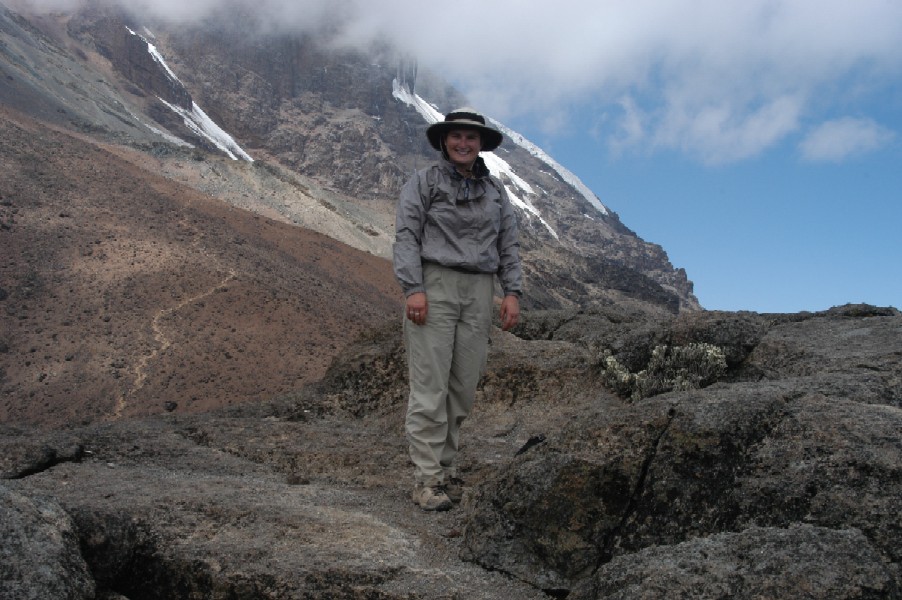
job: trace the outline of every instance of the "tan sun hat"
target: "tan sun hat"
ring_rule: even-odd
[[[426,134],[431,146],[437,150],[442,150],[441,143],[448,131],[455,129],[472,129],[480,132],[482,146],[480,150],[491,151],[497,148],[503,142],[503,136],[500,131],[486,124],[486,119],[473,108],[463,107],[446,114],[444,121],[432,124],[427,130]]]

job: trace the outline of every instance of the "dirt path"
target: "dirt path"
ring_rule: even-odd
[[[173,306],[159,310],[152,319],[151,324],[155,346],[151,352],[140,357],[133,370],[133,376],[134,382],[129,390],[121,392],[117,398],[110,420],[117,420],[121,418],[128,406],[128,397],[133,395],[142,389],[146,380],[148,365],[162,353],[171,346],[171,340],[167,337],[162,324],[164,320],[183,308],[187,306],[201,301],[223,287],[236,278],[236,274],[233,269],[220,281],[209,288],[195,295],[185,299]]]

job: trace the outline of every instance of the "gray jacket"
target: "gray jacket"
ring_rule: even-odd
[[[417,172],[402,188],[397,208],[395,241],[393,245],[394,272],[406,296],[423,290],[422,262],[432,262],[466,271],[497,274],[505,295],[522,295],[522,275],[519,256],[518,227],[512,205],[500,181],[490,175],[482,159],[478,158],[474,168],[475,177],[468,179],[463,178],[449,161],[443,160]]]

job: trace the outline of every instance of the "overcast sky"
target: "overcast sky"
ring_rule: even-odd
[[[341,14],[345,42],[362,43],[384,34],[461,88],[473,105],[532,139],[579,176],[644,239],[662,245],[676,266],[686,268],[703,305],[710,308],[795,311],[823,309],[837,303],[864,301],[902,307],[902,250],[896,230],[902,223],[902,138],[902,0],[460,0],[453,2],[402,0],[253,0],[253,5],[280,27],[308,28]],[[232,0],[129,0],[126,4],[178,19],[199,18]],[[74,0],[31,0],[47,6],[71,5]]]

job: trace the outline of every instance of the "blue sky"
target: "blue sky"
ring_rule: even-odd
[[[426,67],[455,83],[478,109],[526,136],[581,178],[622,221],[645,240],[663,246],[674,265],[685,269],[704,308],[766,312],[816,311],[853,301],[902,308],[902,61],[902,0],[457,0],[451,3],[425,0],[122,0],[124,5],[176,19],[202,18],[225,3],[247,1],[276,28],[303,30],[342,23],[336,42],[362,46],[386,36]],[[20,0],[52,8],[68,7],[83,0]]]

